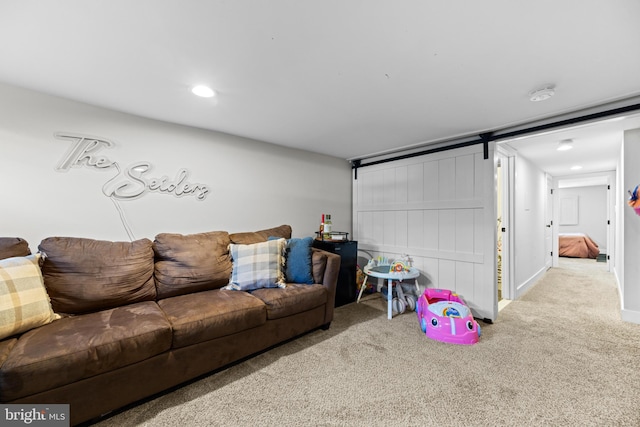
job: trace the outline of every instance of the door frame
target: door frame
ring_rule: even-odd
[[[501,165],[502,181],[503,188],[502,195],[502,208],[503,212],[498,212],[496,207],[496,222],[498,215],[502,215],[502,221],[505,231],[502,236],[503,263],[502,266],[502,295],[503,299],[510,300],[515,299],[516,291],[515,286],[514,275],[515,255],[513,250],[515,243],[514,229],[515,195],[515,152],[505,145],[499,144],[497,147],[497,154]]]
[[[553,259],[556,259],[557,250],[554,242],[557,241],[557,229],[553,225],[558,223],[554,219],[554,209],[556,205],[554,194],[554,188],[556,188],[555,181],[551,175],[545,174],[546,183],[545,212],[545,240],[550,239],[549,243],[545,242],[545,264],[548,269],[556,265]]]

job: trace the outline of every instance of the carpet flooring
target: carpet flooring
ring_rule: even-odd
[[[129,408],[97,423],[99,427],[124,426],[500,426],[640,426],[640,325],[621,322],[618,292],[612,274],[605,271],[606,265],[592,260],[562,259],[560,267],[550,269],[540,281],[521,298],[507,305],[493,324],[482,324],[482,335],[478,344],[471,346],[458,346],[430,340],[421,333],[415,313],[407,313],[386,319],[386,302],[376,293],[362,301],[337,308],[331,328],[326,331],[318,330],[221,371]]]

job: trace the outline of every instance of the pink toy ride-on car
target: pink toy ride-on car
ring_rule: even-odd
[[[427,288],[417,301],[417,314],[421,329],[428,338],[449,343],[468,345],[477,343],[481,334],[481,328],[473,317],[471,312],[462,299],[455,293],[445,289]]]

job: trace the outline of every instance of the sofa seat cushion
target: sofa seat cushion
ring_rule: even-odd
[[[161,300],[157,303],[165,313],[173,328],[173,348],[179,348],[229,335],[262,325],[266,322],[266,308],[263,302],[247,293],[228,290],[212,290],[197,293],[172,297]]]
[[[68,384],[144,360],[170,349],[172,336],[169,322],[155,302],[141,302],[135,304],[83,315],[67,317],[32,330],[21,335],[0,369],[0,400],[9,401]]]
[[[267,319],[271,320],[285,317],[312,309],[327,303],[328,293],[326,286],[318,284],[287,284],[287,288],[267,288],[255,290],[251,294],[264,302],[267,308]]]

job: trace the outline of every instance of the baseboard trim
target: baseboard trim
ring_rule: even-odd
[[[638,311],[629,310],[625,309],[621,309],[621,319],[624,321],[636,324],[640,324],[640,312]]]
[[[548,266],[545,266],[542,268],[527,280],[520,285],[516,287],[516,295],[514,299],[518,299],[538,281],[544,274],[548,270]]]

